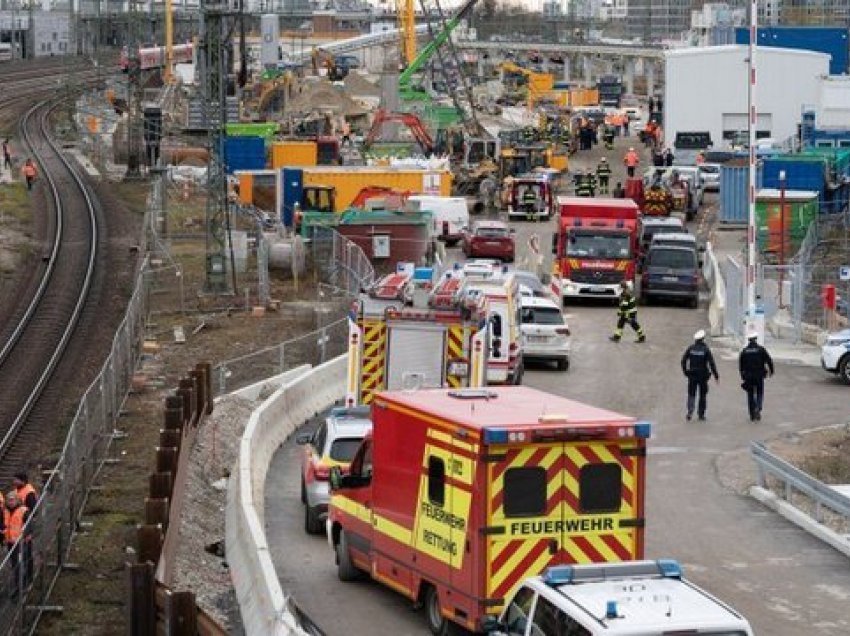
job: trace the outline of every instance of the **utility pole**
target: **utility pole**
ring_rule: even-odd
[[[127,167],[125,175],[125,180],[136,180],[141,178],[141,167],[142,151],[141,144],[142,122],[142,99],[141,72],[139,54],[139,19],[135,0],[130,3],[130,10],[128,14],[128,41],[127,45],[128,63],[128,108],[127,131]]]
[[[225,21],[228,15],[228,4],[215,0],[202,0],[201,7],[199,74],[204,124],[208,132],[208,148],[209,152],[206,212],[206,268],[205,289],[207,293],[234,293],[236,289],[235,270],[233,266],[232,249],[230,244],[231,284],[229,288],[226,273],[227,249],[230,224],[224,151],[225,127],[227,118],[226,97],[226,86],[227,82]]]

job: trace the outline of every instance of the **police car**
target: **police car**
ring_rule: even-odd
[[[486,627],[488,633],[511,636],[651,636],[667,634],[693,634],[723,636],[752,636],[753,632],[747,620],[733,609],[683,578],[681,567],[675,560],[661,560],[550,567],[543,575],[526,580],[518,589],[498,620],[493,619]]]
[[[840,376],[844,383],[850,384],[850,328],[845,330],[831,334],[822,348],[821,362],[824,369]]]

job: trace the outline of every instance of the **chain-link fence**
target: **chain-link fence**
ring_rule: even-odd
[[[48,597],[60,573],[67,564],[73,535],[79,529],[81,515],[90,491],[102,467],[110,461],[109,451],[112,440],[120,434],[115,428],[115,423],[129,389],[144,334],[148,286],[145,274],[140,272],[125,316],[115,335],[110,353],[99,373],[85,393],[76,411],[60,456],[44,485],[37,506],[31,511],[22,539],[5,556],[0,566],[0,584],[4,593],[0,602],[0,634],[28,634],[33,632],[43,612],[49,610]]]

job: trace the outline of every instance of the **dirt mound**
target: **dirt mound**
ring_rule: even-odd
[[[381,88],[378,84],[371,82],[362,75],[353,71],[348,75],[344,81],[346,91],[351,95],[360,97],[364,96],[379,97],[383,94]]]
[[[364,108],[346,94],[344,87],[335,86],[323,81],[319,83],[309,83],[301,85],[298,92],[289,103],[287,110],[289,114],[300,113],[306,114],[316,111],[324,113],[330,112],[335,115],[356,116],[366,113]]]

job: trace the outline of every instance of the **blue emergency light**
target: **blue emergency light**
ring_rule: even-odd
[[[569,584],[573,581],[575,571],[573,566],[568,566],[553,566],[547,569],[543,575],[543,580],[546,585],[553,586]]]
[[[492,428],[485,428],[483,431],[483,440],[485,444],[491,444],[508,443],[508,432],[506,429]]]
[[[644,421],[635,423],[634,428],[635,437],[640,438],[647,439],[651,437],[651,423],[649,422]]]

